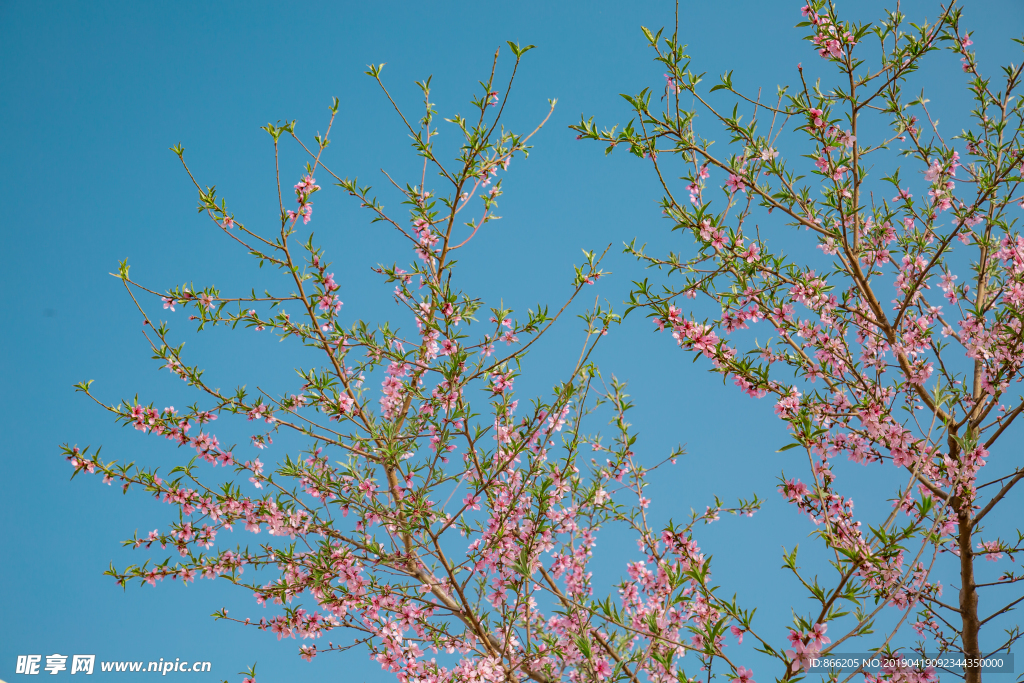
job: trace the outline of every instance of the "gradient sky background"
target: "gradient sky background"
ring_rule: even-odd
[[[102,571],[146,558],[119,545],[134,533],[168,526],[170,509],[140,494],[121,495],[92,477],[69,482],[70,467],[59,454],[59,443],[102,444],[107,458],[167,463],[184,455],[113,423],[70,385],[91,378],[97,394],[113,402],[141,391],[146,402],[184,405],[189,396],[150,360],[138,316],[111,273],[127,257],[135,277],[159,289],[191,281],[238,291],[266,278],[195,210],[196,193],[168,147],[180,141],[201,184],[216,185],[240,219],[251,225],[271,223],[275,210],[272,147],[260,124],[297,118],[300,136],[324,129],[331,96],[342,99],[328,160],[338,173],[383,187],[379,168],[412,182],[418,166],[400,122],[365,71],[365,64],[387,62],[384,78],[400,104],[419,117],[417,80],[433,74],[433,99],[441,117],[469,111],[468,100],[506,39],[539,46],[524,59],[507,113],[510,127],[522,131],[543,117],[550,97],[560,104],[527,161],[517,160],[504,176],[503,219],[478,237],[464,255],[463,286],[495,305],[500,298],[520,312],[539,301],[555,304],[566,294],[580,251],[613,245],[606,266],[615,273],[594,291],[617,305],[641,270],[619,247],[634,236],[662,247],[672,243],[657,207],[658,190],[648,164],[576,140],[567,127],[583,113],[607,124],[629,119],[619,94],[664,84],[639,29],[672,24],[671,3],[594,1],[586,3],[352,2],[0,3],[0,191],[3,197],[3,330],[0,334],[4,476],[0,478],[0,678],[13,680],[16,654],[96,654],[99,660],[209,659],[219,681],[258,661],[259,680],[392,680],[360,651],[322,656],[309,665],[296,657],[298,644],[207,617],[223,605],[239,616],[261,616],[250,597],[220,581],[119,590]],[[811,527],[777,496],[775,478],[784,467],[798,469],[797,455],[774,453],[787,439],[768,402],[749,400],[651,332],[649,321],[637,315],[607,338],[598,358],[605,372],[629,380],[643,457],[653,464],[681,441],[690,452],[654,489],[655,511],[664,518],[755,492],[768,502],[753,519],[725,519],[697,538],[716,559],[717,582],[760,608],[782,640],[791,604],[792,581],[777,570],[781,543],[803,542]],[[797,61],[814,70],[823,65],[795,28],[801,2],[682,2],[680,30],[698,69],[713,75],[735,68],[738,86],[793,82]],[[395,238],[322,177],[313,224],[336,265],[348,316],[380,316],[392,290],[368,272],[378,262],[408,261]],[[294,385],[282,345],[268,336],[216,331],[191,344],[221,386],[260,382],[283,387]],[[1024,7],[1019,0],[967,2],[967,18],[984,68],[1019,59]],[[568,319],[526,365],[531,378],[518,386],[521,398],[548,389],[578,351],[580,325]],[[963,81],[955,58],[945,54],[924,85],[936,102],[963,105]],[[903,2],[912,19],[934,18],[938,2]],[[284,159],[284,179],[298,178],[302,158],[289,152]],[[857,2],[858,18],[881,17],[882,2]],[[624,569],[620,562],[601,558],[595,562],[614,580]],[[191,342],[179,311],[174,329]]]

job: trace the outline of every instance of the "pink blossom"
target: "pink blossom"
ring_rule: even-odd
[[[745,192],[745,184],[742,178],[738,175],[730,173],[726,184],[731,193],[741,192]]]
[[[1003,557],[1003,553],[1000,550],[1000,545],[998,541],[991,541],[987,542],[978,542],[978,551],[985,551],[986,561],[997,561]]]

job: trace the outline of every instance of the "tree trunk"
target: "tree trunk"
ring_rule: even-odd
[[[974,580],[974,554],[972,548],[972,528],[971,507],[970,502],[959,501],[956,508],[958,516],[961,587],[959,599],[959,607],[961,612],[962,628],[961,637],[964,657],[970,660],[976,660],[981,658],[979,639],[978,596]],[[966,683],[981,683],[981,667],[973,664],[964,668]]]

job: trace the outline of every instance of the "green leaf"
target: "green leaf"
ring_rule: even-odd
[[[733,72],[729,71],[721,77],[721,83],[711,88],[709,92],[714,92],[720,89],[726,89],[731,91],[733,88],[731,78]]]
[[[514,43],[511,41],[506,41],[517,60],[521,58],[523,54],[530,50],[535,48],[535,45],[529,45],[525,47],[520,47],[518,43]]]

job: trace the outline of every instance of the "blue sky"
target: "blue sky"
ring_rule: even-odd
[[[26,3],[0,2],[0,161],[4,240],[2,277],[5,323],[0,334],[5,477],[0,478],[2,615],[0,622],[0,677],[11,680],[17,654],[96,654],[99,659],[209,659],[219,681],[257,661],[261,680],[291,680],[298,675],[353,681],[389,678],[360,651],[299,662],[296,645],[207,617],[222,606],[243,615],[259,614],[251,600],[216,581],[120,590],[102,573],[111,561],[121,566],[144,558],[119,546],[127,536],[167,525],[169,510],[140,495],[123,496],[93,480],[71,482],[58,443],[103,444],[107,457],[156,461],[151,440],[117,427],[70,386],[88,378],[110,402],[146,390],[158,401],[187,401],[152,362],[130,302],[109,272],[127,258],[133,275],[159,289],[192,281],[245,289],[264,278],[195,212],[196,192],[167,147],[180,142],[199,181],[216,187],[247,223],[270,220],[275,210],[272,149],[259,125],[296,118],[300,136],[324,129],[331,96],[342,100],[330,150],[332,167],[382,188],[380,169],[411,181],[417,165],[400,122],[365,71],[365,64],[387,62],[383,77],[400,104],[418,116],[419,93],[412,82],[433,74],[433,99],[441,117],[465,111],[495,52],[507,40],[539,46],[524,59],[507,112],[512,129],[532,128],[555,97],[559,105],[527,161],[516,161],[505,178],[501,220],[465,252],[464,286],[495,305],[501,299],[518,310],[564,297],[582,249],[612,248],[606,267],[615,272],[596,292],[618,306],[640,269],[619,247],[634,236],[664,248],[670,239],[657,207],[658,191],[648,165],[577,141],[567,127],[583,113],[607,124],[629,118],[619,94],[664,84],[639,29],[672,24],[669,2],[273,3]],[[730,519],[700,541],[717,558],[721,583],[785,622],[792,602],[764,594],[766,585],[789,586],[777,570],[781,527],[796,521],[773,487],[781,468],[799,465],[774,451],[787,441],[769,403],[748,400],[650,332],[650,323],[636,315],[604,343],[599,361],[606,372],[630,381],[641,446],[653,463],[682,441],[690,454],[658,484],[654,506],[664,517],[757,491],[769,504],[753,519]],[[801,2],[736,1],[727,3],[681,3],[681,34],[698,69],[713,75],[735,68],[737,85],[748,87],[793,81],[795,63],[820,66],[795,28]],[[388,305],[390,289],[371,276],[369,266],[399,259],[396,240],[338,189],[321,182],[314,219],[329,253],[347,265],[342,275],[348,315],[375,316]],[[264,338],[216,332],[196,341],[197,352],[226,385],[291,377],[281,345]],[[983,65],[1021,59],[1009,40],[1024,30],[1024,6],[1017,0],[968,1],[966,15]],[[578,348],[579,326],[568,321],[526,366],[540,377],[519,390],[541,392]],[[946,70],[922,81],[935,98],[957,105],[961,87],[955,58],[945,56]],[[903,2],[912,18],[935,17],[938,2]],[[858,17],[879,17],[883,2],[857,2]],[[285,178],[297,177],[302,158],[289,152]],[[801,543],[809,528],[789,535]]]

